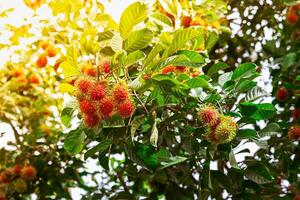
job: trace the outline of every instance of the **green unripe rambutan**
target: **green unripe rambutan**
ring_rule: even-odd
[[[27,189],[27,184],[25,180],[21,179],[17,179],[14,183],[13,186],[14,190],[19,193],[24,193]]]
[[[232,117],[228,116],[221,116],[220,118],[220,122],[216,127],[214,134],[214,137],[218,143],[227,143],[233,140],[236,135],[237,130],[237,126],[236,122],[233,121]]]

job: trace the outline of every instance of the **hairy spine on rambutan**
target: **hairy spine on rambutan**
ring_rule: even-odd
[[[26,180],[33,180],[36,176],[37,172],[35,168],[35,167],[28,165],[30,166],[26,166],[22,168],[20,174],[21,178],[25,179]]]
[[[93,88],[92,87],[89,91],[89,94],[92,100],[100,100],[105,97],[106,93],[106,90],[104,86],[102,86],[104,85],[100,83],[96,83]]]
[[[114,108],[114,104],[113,99],[109,97],[106,97],[102,99],[99,103],[99,109],[101,113],[101,114],[104,118],[108,118],[113,114]]]
[[[290,128],[288,132],[288,135],[291,140],[299,140],[300,138],[300,127],[299,125],[295,125],[291,127]]]
[[[111,72],[111,68],[109,67],[111,67],[111,63],[110,60],[105,59],[103,60],[102,60],[99,66],[100,71],[103,73],[108,74]]]
[[[116,84],[112,91],[112,94],[115,101],[119,102],[123,101],[127,99],[129,95],[128,89],[125,85],[124,83],[120,83]]]
[[[22,167],[20,164],[15,164],[12,168],[11,170],[14,175],[16,176],[20,175],[20,174]]]
[[[81,112],[85,114],[92,114],[96,112],[96,109],[92,102],[86,99],[82,99],[84,100],[79,101],[79,107]]]
[[[299,119],[300,115],[300,109],[295,108],[295,109],[291,111],[291,115],[292,119],[296,121],[297,120]]]
[[[177,71],[176,70],[176,67],[172,66],[166,66],[168,67],[164,67],[161,71],[162,74],[167,74],[173,72]]]
[[[118,111],[120,115],[122,118],[126,118],[130,117],[133,113],[135,109],[133,102],[129,100],[128,100],[121,102],[118,106]]]
[[[219,144],[220,143],[227,143],[233,140],[236,135],[237,130],[237,126],[236,122],[233,121],[232,117],[228,116],[222,116],[221,115],[220,120],[219,124],[216,126],[215,133],[215,137]]]
[[[207,105],[201,109],[198,113],[199,116],[202,123],[206,124],[210,126],[215,126],[217,125],[219,121],[219,117],[220,115],[218,111],[215,107],[208,105]]]
[[[97,127],[101,120],[101,119],[95,112],[94,114],[84,115],[83,116],[84,125],[87,127],[93,128]]]
[[[39,84],[40,83],[40,79],[35,75],[31,75],[29,78],[29,82],[33,84]]]

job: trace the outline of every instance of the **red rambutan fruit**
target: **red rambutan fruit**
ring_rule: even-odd
[[[14,69],[12,72],[12,76],[16,78],[20,77],[20,76],[24,75],[23,71],[19,69]]]
[[[112,98],[108,97],[104,98],[99,102],[99,107],[101,114],[104,118],[109,118],[112,114],[114,110],[114,103]]]
[[[79,107],[81,112],[85,114],[92,114],[96,112],[96,109],[92,102],[88,100],[84,99],[80,101],[79,102]]]
[[[187,69],[187,67],[183,66],[176,66],[176,70],[180,72],[185,72]]]
[[[11,169],[12,173],[16,176],[20,175],[20,174],[22,167],[20,164],[15,164]]]
[[[29,83],[35,84],[39,84],[40,83],[40,79],[35,75],[31,75],[29,78]]]
[[[164,67],[161,72],[163,74],[167,74],[173,72],[177,71],[176,70],[176,67],[172,66],[166,66],[168,67]]]
[[[36,65],[40,68],[44,68],[46,66],[48,61],[46,56],[44,55],[40,55],[37,61],[36,60]]]
[[[285,101],[288,97],[288,92],[285,87],[283,87],[279,88],[276,92],[276,97],[278,101]]]
[[[78,79],[75,83],[76,86],[79,91],[83,93],[87,93],[90,88],[93,87],[94,83],[90,80],[86,79]]]
[[[296,140],[300,139],[300,127],[299,125],[295,125],[291,127],[290,128],[288,132],[288,135],[291,140]]]
[[[116,84],[112,91],[112,93],[114,100],[116,100],[118,102],[126,100],[128,97],[129,96],[128,89],[123,83],[118,83],[120,84]]]
[[[102,84],[98,83],[96,84],[95,85],[95,86],[89,90],[89,94],[92,100],[101,100],[106,94],[106,90],[104,86]]]
[[[111,72],[111,68],[109,67],[111,67],[111,63],[110,60],[105,59],[105,60],[102,61],[99,66],[100,67],[100,71],[106,74],[109,74]]]
[[[120,115],[122,118],[126,118],[130,117],[133,113],[135,109],[135,107],[133,103],[131,102],[133,101],[128,100],[126,101],[121,102],[118,106],[118,111]]]
[[[32,180],[36,177],[37,173],[36,169],[34,169],[36,168],[30,165],[26,166],[21,169],[20,175],[22,179],[27,180]]]
[[[220,115],[218,111],[215,107],[208,105],[207,105],[201,109],[198,113],[199,116],[202,123],[206,124],[213,127],[217,125],[219,121],[219,117]]]
[[[84,125],[87,127],[93,128],[97,127],[101,120],[101,119],[98,115],[94,113],[95,114],[83,115]]]
[[[46,53],[48,57],[55,57],[57,53],[55,48],[51,46],[50,46],[46,49]]]
[[[287,17],[287,20],[290,24],[294,24],[298,21],[299,17],[296,12],[290,11],[287,13],[286,19]]]
[[[192,19],[190,16],[183,16],[181,19],[181,25],[185,28],[191,27],[190,26]]]
[[[9,171],[3,171],[0,175],[0,183],[9,184],[10,184],[10,179],[9,176],[10,178],[10,173],[7,172]]]
[[[296,120],[295,121],[299,119],[300,115],[300,109],[295,109],[291,111],[291,117],[294,119],[292,120]]]

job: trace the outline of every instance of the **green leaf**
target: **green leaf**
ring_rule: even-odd
[[[109,149],[109,148],[112,144],[112,140],[110,139],[108,140],[101,141],[98,145],[97,145],[90,149],[84,154],[84,158],[85,160],[90,157],[94,156],[95,154],[99,152],[99,154],[100,154],[105,151]]]
[[[199,87],[206,89],[212,89],[212,87],[203,77],[199,76],[194,78],[193,78],[188,81],[187,80],[187,85],[191,88],[201,88]]]
[[[242,64],[235,69],[231,78],[231,80],[236,81],[234,80],[238,80],[242,78],[246,78],[253,75],[254,73],[255,75],[256,69],[256,65],[252,63],[244,63]]]
[[[123,47],[123,41],[119,33],[115,33],[110,42],[110,45],[112,49],[116,52],[121,51]]]
[[[99,42],[111,39],[114,35],[112,31],[105,31],[100,33],[99,32],[98,40]]]
[[[300,75],[297,75],[296,80],[296,81],[300,81]]]
[[[235,92],[240,93],[248,91],[257,85],[257,82],[250,80],[244,79],[240,79],[240,80],[236,86],[235,91]]]
[[[150,17],[158,24],[162,26],[167,25],[167,26],[171,26],[172,28],[173,24],[170,18],[169,18],[165,15],[161,13],[153,13]]]
[[[143,115],[137,115],[139,116],[135,116],[131,123],[131,130],[130,128],[131,135],[132,141],[134,137],[136,132],[138,129],[142,124],[145,119],[145,116]]]
[[[127,56],[127,57],[125,61],[124,66],[129,66],[139,61],[140,61],[146,57],[144,56],[146,56],[144,52],[140,51],[135,51],[131,53]]]
[[[213,31],[209,31],[207,34],[207,37],[205,43],[205,47],[208,52],[210,52],[215,45],[218,41],[219,40],[219,36],[217,32],[215,30],[211,30]]]
[[[152,80],[153,80],[157,81],[166,86],[171,87],[180,86],[184,86],[187,90],[188,88],[188,87],[177,80],[170,77],[169,75],[165,74],[157,74],[153,76],[152,75]]]
[[[264,184],[272,182],[273,178],[271,174],[270,173],[268,168],[262,164],[258,163],[259,164],[252,165],[247,168],[245,172],[245,176],[251,180],[257,183],[258,184]]]
[[[248,101],[253,101],[257,100],[257,99],[262,97],[270,95],[269,94],[269,93],[265,91],[262,87],[257,86],[248,91],[245,97],[245,100]]]
[[[120,33],[121,37],[125,40],[133,30],[134,26],[144,21],[147,17],[147,5],[143,3],[139,2],[135,2],[126,8],[124,12],[122,14],[120,19],[119,28]]]
[[[211,66],[208,71],[207,74],[207,76],[212,77],[212,75],[216,74],[217,72],[218,74],[218,71],[226,69],[230,67],[230,66],[225,63],[221,62],[220,62],[218,63],[217,63]]]
[[[108,171],[110,170],[109,167],[109,156],[111,155],[106,156],[108,155],[105,155],[109,153],[109,148],[106,149],[106,150],[99,152],[98,157],[99,163],[104,169]]]
[[[269,124],[259,132],[260,137],[271,136],[276,135],[281,133],[281,131],[282,131],[280,126],[276,123],[271,123]]]
[[[189,57],[190,62],[198,63],[201,64],[205,63],[205,58],[201,55],[198,53],[194,51],[186,50],[181,50],[183,51],[179,51],[178,50],[177,55],[185,55],[188,59]]]
[[[142,29],[132,32],[129,36],[125,41],[124,49],[129,52],[130,52],[142,49],[148,46],[151,41],[152,41],[153,35],[152,31],[146,28],[145,28],[143,29]]]
[[[267,119],[271,117],[275,114],[276,110],[276,109],[274,106],[274,105],[268,103],[256,104],[249,102],[244,102],[240,104],[240,110],[243,115],[252,119],[257,120]]]
[[[159,43],[155,45],[147,56],[143,63],[147,68],[148,64],[149,66],[151,62],[154,62],[152,61],[156,58],[155,57],[159,56],[159,53],[163,50],[165,49],[165,45],[163,45]]]
[[[60,83],[59,85],[59,89],[61,93],[70,93],[74,92],[75,88],[75,87],[67,83]]]
[[[296,62],[297,58],[297,53],[292,52],[294,53],[290,53],[284,56],[283,59],[282,66],[283,64],[283,70],[287,70],[289,68]]]
[[[196,30],[191,28],[186,28],[188,29],[182,29],[175,32],[172,42],[169,47],[169,48],[166,49],[163,55],[164,59],[165,58],[173,54],[181,48],[185,46],[187,42],[199,36],[200,32]]]
[[[206,161],[203,166],[202,177],[202,182],[205,188],[212,189],[213,189],[213,187],[211,179],[210,163],[209,161]]]
[[[67,49],[67,53],[66,57],[69,64],[75,68],[77,68],[77,58],[78,60],[77,56],[78,52],[76,48],[73,46],[69,46],[71,47],[65,48]],[[60,66],[61,68],[61,65]]]
[[[231,166],[235,168],[239,168],[239,167],[235,158],[235,156],[232,150],[231,150],[229,154],[229,161]]]
[[[157,147],[158,137],[158,131],[157,127],[156,123],[157,125],[156,121],[155,121],[152,127],[150,138],[150,144],[155,147]]]
[[[82,128],[78,128],[75,130],[73,130],[68,133],[64,141],[64,148],[67,152],[71,154],[75,154],[80,153],[84,146],[84,142],[85,136],[84,132]]]
[[[257,138],[257,132],[255,130],[251,129],[242,129],[240,130],[239,130],[236,136],[237,137],[251,139]]]
[[[66,78],[79,75],[79,72],[76,67],[75,67],[70,63],[68,61],[64,61],[66,62],[61,63],[59,67],[62,69],[62,72],[65,77]]]
[[[228,73],[221,74],[218,79],[218,82],[221,87],[223,87],[224,86],[226,82],[230,81],[230,80],[232,76],[233,72],[226,72]]]
[[[162,162],[159,164],[162,165],[159,169],[164,169],[177,164],[184,162],[188,159],[187,157],[177,156],[173,156],[175,157],[170,157],[168,161]]]
[[[61,121],[65,127],[69,128],[71,126],[71,122],[73,117],[73,112],[74,114],[75,109],[68,107],[67,107],[63,109],[60,117]]]

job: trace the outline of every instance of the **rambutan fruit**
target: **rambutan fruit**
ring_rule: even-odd
[[[12,76],[16,78],[17,78],[24,75],[23,71],[19,69],[14,69],[12,72]]]
[[[75,83],[76,88],[80,91],[78,92],[87,93],[90,88],[93,87],[94,83],[90,80],[89,79],[85,79],[81,78],[82,79],[78,79]]]
[[[55,63],[54,66],[54,70],[57,71],[57,69],[58,69],[60,65],[63,61],[62,59],[58,59]]]
[[[124,83],[119,83],[115,85],[112,91],[112,94],[115,101],[119,102],[123,101],[127,99],[129,95],[128,89]]]
[[[202,122],[203,123],[213,127],[217,125],[219,121],[219,117],[220,115],[218,111],[215,107],[208,105],[207,105],[201,109],[198,113],[198,115],[200,119]]]
[[[40,55],[37,61],[36,60],[36,65],[40,68],[44,68],[47,64],[48,61],[46,55]]]
[[[45,50],[51,45],[49,43],[45,41],[41,41],[39,45],[40,45],[40,47],[44,50]]]
[[[11,170],[14,175],[15,176],[19,176],[21,171],[22,167],[20,164],[15,164],[11,169]]]
[[[295,109],[291,111],[291,116],[294,121],[298,120],[300,116],[300,109]]]
[[[299,125],[295,125],[291,127],[290,128],[288,132],[288,135],[291,140],[299,140],[300,138],[300,127]]]
[[[96,77],[97,75],[97,69],[93,67],[94,66],[90,63],[84,61],[84,62],[79,63],[78,67],[82,73],[83,73],[90,76]]]
[[[96,109],[92,102],[86,99],[82,99],[84,100],[79,101],[79,107],[81,112],[85,114],[92,114],[96,112]]]
[[[46,55],[49,57],[55,57],[57,53],[55,48],[51,46],[50,46],[44,51],[46,51]]]
[[[11,175],[7,170],[2,172],[1,171],[0,178],[0,183],[9,184],[11,180],[10,181]]]
[[[113,99],[109,97],[106,97],[102,99],[99,103],[99,109],[101,113],[101,115],[105,118],[109,118],[112,114],[114,110],[114,103]]]
[[[110,60],[106,59],[102,60],[99,66],[99,68],[102,73],[109,74],[111,71],[111,64]]]
[[[131,102],[133,101],[128,100],[126,101],[121,102],[118,106],[118,111],[120,115],[122,118],[126,118],[130,117],[133,113],[135,109],[135,107],[133,103]]]
[[[236,135],[237,130],[237,126],[236,122],[233,121],[232,117],[228,116],[222,116],[221,115],[219,124],[217,125],[214,134],[214,138],[215,138],[217,143],[227,143],[233,140]]]
[[[13,185],[13,189],[17,192],[20,193],[24,193],[27,189],[27,184],[25,180],[21,179],[17,179],[18,180],[14,181]]]
[[[290,10],[287,14],[286,18],[287,20],[290,24],[294,24],[298,21],[299,17],[296,12],[291,11]]]
[[[187,67],[183,66],[176,66],[176,70],[180,72],[185,72],[187,69]]]
[[[176,70],[176,67],[172,66],[166,66],[168,67],[164,67],[161,71],[162,74],[167,74],[173,72],[177,71]]]
[[[20,177],[25,180],[33,180],[36,176],[37,175],[37,171],[36,171],[35,167],[34,167],[30,165],[26,166],[25,165],[22,169],[21,168]]]
[[[280,87],[276,92],[276,97],[278,101],[285,101],[288,97],[289,94],[288,93],[287,89],[284,87]]]
[[[101,119],[97,114],[93,113],[95,114],[83,115],[84,126],[85,125],[87,127],[93,128],[97,127],[100,122],[101,122]]]
[[[89,90],[89,94],[91,99],[96,101],[97,100],[101,100],[106,94],[106,90],[104,86],[102,85],[104,84],[98,83],[97,83]]]
[[[23,84],[24,84],[28,83],[28,79],[24,76],[19,76],[18,78],[17,76],[16,82]]]
[[[181,25],[185,28],[191,27],[190,26],[192,19],[190,16],[183,16],[181,19]]]
[[[293,199],[294,200],[300,200],[300,195],[296,195]]]
[[[29,78],[29,83],[35,84],[39,84],[40,83],[40,79],[35,75],[31,75]]]

